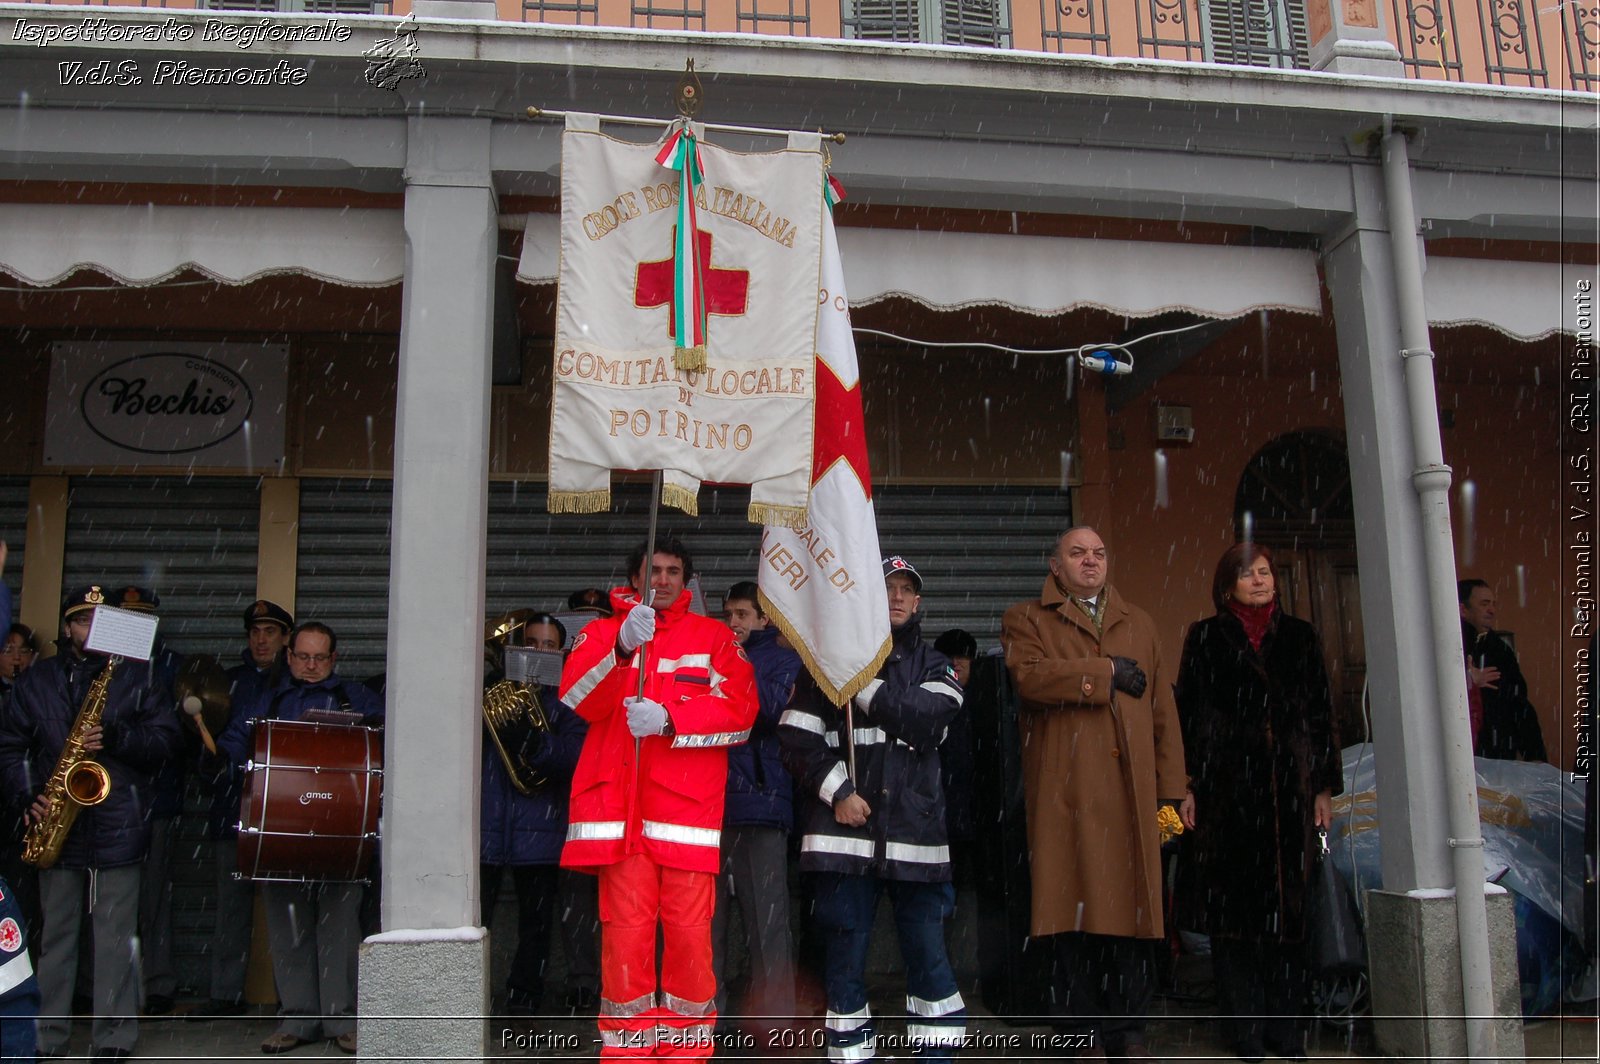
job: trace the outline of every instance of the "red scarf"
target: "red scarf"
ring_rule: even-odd
[[[1230,597],[1227,604],[1230,610],[1241,622],[1248,639],[1253,649],[1259,653],[1265,635],[1276,608],[1276,601],[1270,602],[1263,606],[1246,605]]]

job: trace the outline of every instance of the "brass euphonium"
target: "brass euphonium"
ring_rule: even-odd
[[[532,766],[532,759],[544,737],[550,733],[550,725],[542,706],[538,690],[509,680],[502,680],[489,688],[484,695],[482,710],[487,730],[507,770],[513,785],[521,794],[530,795],[547,782],[547,778]]]
[[[60,757],[42,795],[50,802],[46,816],[27,830],[22,860],[42,870],[52,867],[59,857],[80,809],[104,802],[111,790],[111,777],[104,766],[89,758],[84,746],[85,733],[101,724],[111,677],[122,658],[113,656],[92,683],[69,732]]]

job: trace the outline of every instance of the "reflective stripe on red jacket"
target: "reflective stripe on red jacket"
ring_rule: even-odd
[[[731,630],[719,621],[689,612],[690,592],[657,611],[656,638],[624,662],[615,653],[617,634],[626,615],[640,600],[629,587],[612,591],[613,616],[592,621],[580,634],[563,668],[560,698],[591,725],[574,776],[567,841],[560,861],[564,867],[591,869],[614,863],[631,853],[645,853],[662,866],[715,873],[718,869],[729,746],[746,741],[758,707],[753,671]],[[629,731],[622,699],[635,694],[641,659],[647,677],[645,694],[666,707],[675,733],[671,737],[651,736],[640,741],[635,765],[635,739]]]

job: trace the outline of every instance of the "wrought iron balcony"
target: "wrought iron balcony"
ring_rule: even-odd
[[[836,0],[609,0],[494,0],[499,18],[552,24],[642,27],[959,45],[979,48],[1152,58],[1229,65],[1299,68],[1310,66],[1306,0]],[[1408,78],[1600,91],[1600,0],[1365,0],[1369,14],[1380,11]],[[101,5],[235,11],[408,14],[413,0],[73,0]]]

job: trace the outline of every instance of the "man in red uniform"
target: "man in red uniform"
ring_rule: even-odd
[[[590,724],[574,778],[563,866],[599,874],[603,981],[599,1017],[603,1058],[709,1057],[716,1016],[710,930],[720,852],[728,746],[745,741],[758,709],[753,671],[731,630],[719,621],[689,612],[692,556],[676,539],[662,536],[647,564],[644,544],[634,550],[626,563],[633,584],[611,592],[613,615],[590,623],[577,638],[563,670],[560,698]],[[664,947],[659,984],[656,975],[656,938],[659,923]],[[642,698],[638,677],[646,676]]]

